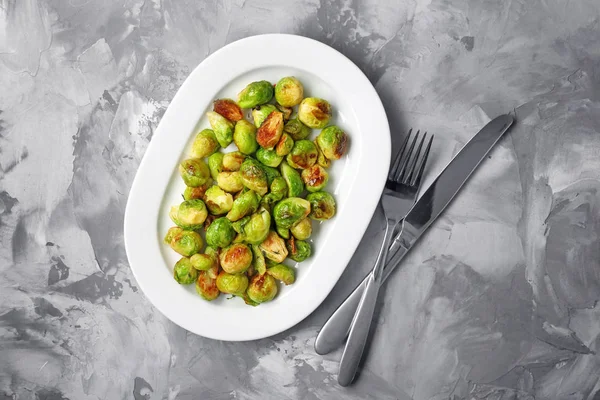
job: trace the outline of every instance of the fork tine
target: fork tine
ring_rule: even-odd
[[[407,166],[406,173],[403,178],[402,184],[409,184],[412,180],[412,179],[415,174],[415,167],[419,158],[424,143],[427,136],[427,132],[425,132],[422,137],[416,150],[411,155],[411,159],[409,165]]]
[[[400,184],[402,180],[406,170],[406,167],[410,159],[411,154],[413,153],[414,147],[419,137],[420,131],[421,130],[418,130],[405,156],[403,159],[402,165],[400,169],[395,176],[394,182],[395,181]]]
[[[416,169],[416,173],[413,177],[410,183],[411,186],[417,186],[417,190],[419,190],[421,181],[430,150],[431,148],[434,135],[431,135],[428,142],[427,146]]]
[[[388,180],[394,180],[394,178],[398,170],[399,165],[402,158],[408,142],[411,136],[412,132],[412,128],[408,130],[408,134],[396,156],[394,163],[388,175]]]

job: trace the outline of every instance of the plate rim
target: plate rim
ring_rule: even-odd
[[[382,103],[374,87],[363,72],[348,58],[333,48],[313,39],[292,34],[263,34],[244,38],[224,46],[207,57],[190,73],[176,93],[160,121],[141,161],[130,189],[124,217],[124,239],[126,252],[130,267],[139,287],[146,297],[165,317],[188,331],[212,339],[230,341],[248,341],[272,336],[293,327],[314,312],[329,294],[345,270],[372,218],[384,186],[391,155],[391,140],[388,120]],[[159,295],[156,279],[152,279],[142,268],[142,264],[152,262],[144,252],[144,243],[141,238],[157,237],[149,233],[141,235],[133,233],[136,226],[143,226],[141,210],[145,209],[144,218],[152,220],[156,228],[160,209],[151,209],[142,202],[141,192],[148,183],[148,175],[152,170],[152,161],[158,156],[160,145],[168,145],[165,134],[171,127],[166,125],[177,116],[179,125],[191,125],[190,133],[198,122],[197,118],[189,116],[180,117],[181,111],[190,106],[184,104],[195,81],[207,80],[201,75],[208,72],[236,51],[246,52],[258,45],[263,47],[286,48],[308,48],[319,54],[329,57],[330,64],[343,65],[340,75],[348,75],[352,77],[353,88],[358,88],[362,97],[368,98],[368,110],[375,133],[369,137],[369,148],[359,148],[361,156],[355,161],[360,164],[365,152],[372,152],[375,147],[378,156],[370,161],[370,171],[358,171],[350,189],[350,195],[354,192],[353,188],[367,172],[369,190],[375,191],[378,195],[367,198],[362,204],[362,215],[356,215],[359,224],[352,224],[351,243],[356,242],[349,251],[338,254],[340,267],[334,270],[335,274],[330,274],[332,278],[319,284],[314,297],[302,302],[303,306],[296,312],[285,315],[284,322],[273,323],[249,331],[198,329],[197,323],[189,323],[198,319],[187,318]],[[288,65],[262,62],[254,59],[255,65],[245,69],[249,71],[258,68]],[[218,90],[205,96],[211,103]],[[160,199],[153,199],[152,204],[163,202],[164,192]],[[350,223],[338,219],[335,224],[345,225]],[[221,84],[225,85],[234,77],[230,77]],[[207,108],[198,107],[203,115]],[[262,305],[248,310],[256,310],[266,306]],[[191,134],[184,135],[186,144]],[[314,69],[306,70],[320,76]],[[154,232],[159,235],[158,243],[162,243],[159,232]],[[162,176],[161,171],[155,171]]]

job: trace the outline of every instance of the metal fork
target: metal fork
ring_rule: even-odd
[[[418,193],[424,169],[432,143],[433,135],[429,136],[428,143],[422,153],[428,132],[423,134],[419,142],[419,130],[412,141],[410,132],[395,160],[394,164],[390,170],[381,201],[386,220],[386,226],[383,241],[372,272],[368,276],[365,289],[357,310],[352,321],[348,339],[341,359],[338,379],[339,385],[348,386],[353,380],[364,349],[370,328],[379,290],[383,282],[384,268],[386,262],[392,235],[399,222],[405,217],[406,213],[398,210],[404,210],[407,203],[412,206]]]

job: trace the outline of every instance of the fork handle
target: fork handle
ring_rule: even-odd
[[[352,321],[348,340],[341,358],[338,379],[338,383],[342,386],[348,386],[353,380],[360,362],[368,336],[377,300],[378,293],[383,279],[383,270],[386,261],[389,248],[389,243],[397,221],[387,219],[387,222],[383,242],[374,267],[367,280],[366,287],[355,315]]]

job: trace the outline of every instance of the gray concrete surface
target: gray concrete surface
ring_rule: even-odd
[[[0,5],[0,399],[599,399],[600,264],[600,2],[548,0],[514,1],[443,0],[391,1],[230,1],[210,2],[171,0],[4,0]],[[322,306],[302,323],[272,338],[246,343],[217,342],[193,335],[172,324],[149,304],[135,283],[124,252],[122,222],[129,187],[158,121],[187,74],[210,53],[235,39],[266,32],[288,32],[315,38],[345,53],[369,76],[387,108],[396,148],[410,125],[438,135],[428,175],[432,177],[489,118],[513,110],[519,121],[385,287],[374,337],[357,384],[345,390],[335,383],[339,352],[321,358],[312,348],[317,329],[373,262],[377,240],[381,238],[381,215],[377,214],[345,275]]]

